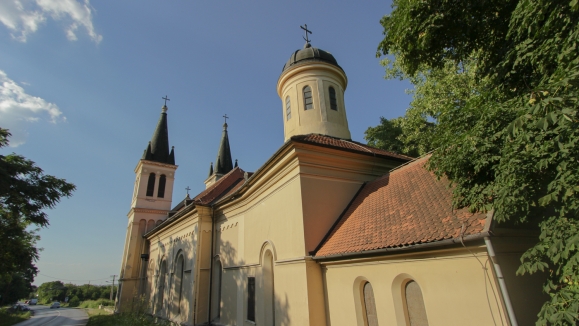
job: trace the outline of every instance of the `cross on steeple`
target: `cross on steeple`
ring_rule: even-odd
[[[225,123],[227,123],[227,119],[229,118],[226,113],[223,117],[224,117],[225,121]]]
[[[308,45],[310,42],[309,38],[308,37],[308,33],[311,34],[313,33],[307,28],[307,24],[304,24],[304,26],[299,26],[306,32],[304,32],[305,34],[304,41],[305,39]]]
[[[185,189],[187,192],[187,196],[189,196],[189,192],[191,189],[188,185]]]
[[[166,96],[161,99],[164,99],[165,101],[164,106],[166,106],[166,102],[169,100],[170,102],[170,100],[167,96],[166,94]]]

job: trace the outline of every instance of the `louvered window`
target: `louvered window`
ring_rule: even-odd
[[[290,120],[291,116],[291,103],[289,95],[287,98],[286,96],[286,120]]]
[[[304,106],[305,110],[308,110],[313,109],[313,105],[312,92],[310,87],[308,86],[307,86],[303,88]]]
[[[330,109],[337,111],[337,106],[336,93],[334,88],[333,87],[329,87]]]
[[[160,179],[158,191],[158,198],[164,198],[165,189],[166,183],[166,176],[161,174]]]
[[[148,180],[146,196],[153,196],[154,191],[155,181],[156,176],[155,173],[150,173]]]

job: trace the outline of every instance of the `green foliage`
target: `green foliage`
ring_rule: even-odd
[[[0,238],[3,242],[0,248],[0,305],[15,302],[18,298],[26,297],[31,290],[31,284],[38,271],[34,265],[34,261],[38,259],[38,249],[35,245],[39,238],[32,226],[44,227],[48,225],[48,218],[44,209],[54,207],[59,201],[62,196],[70,196],[75,188],[74,185],[50,175],[45,175],[42,170],[32,161],[14,153],[5,156],[0,154]],[[9,142],[10,133],[5,129],[0,128],[0,148],[7,146]]]
[[[0,308],[0,326],[10,326],[24,321],[30,318],[32,314],[28,311],[24,312],[25,311],[10,311],[6,308]]]
[[[385,36],[378,49],[380,54],[394,56],[384,60],[388,78],[409,78],[415,85],[413,101],[405,116],[395,122],[402,130],[396,137],[407,148],[412,148],[411,140],[423,137],[436,149],[428,165],[439,176],[446,175],[454,184],[454,202],[456,206],[482,211],[494,209],[497,220],[502,222],[538,224],[541,230],[540,241],[523,255],[519,274],[545,271],[548,276],[544,289],[550,296],[538,316],[537,325],[556,325],[577,324],[579,315],[579,204],[579,57],[579,2],[547,0],[469,1],[395,0],[391,15],[381,19]],[[434,121],[435,125],[424,135],[416,127],[405,128],[404,123],[418,127],[425,121]]]
[[[80,304],[80,298],[79,300],[78,296],[75,296],[70,299],[69,300],[68,305],[69,303],[69,307],[78,307]]]
[[[177,324],[168,321],[159,319],[146,315],[140,315],[124,313],[119,314],[90,316],[87,326],[172,326]]]
[[[105,306],[114,306],[114,301],[106,299],[100,299],[96,300],[87,300],[80,303],[79,307],[82,308],[87,308],[98,309],[100,305]]]
[[[38,288],[37,292],[39,301],[45,304],[48,304],[55,301],[64,302],[67,292],[67,287],[60,281],[54,281],[52,282],[48,282],[41,284]]]

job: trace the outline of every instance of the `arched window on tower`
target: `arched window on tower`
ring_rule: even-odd
[[[410,280],[405,286],[404,292],[405,302],[405,309],[406,309],[410,325],[415,326],[428,326],[428,322],[424,303],[423,298],[420,287],[414,280]]]
[[[378,326],[377,312],[375,302],[372,286],[369,282],[364,283],[363,291],[364,309],[366,320],[367,326]]]
[[[175,314],[179,315],[182,311],[183,284],[184,262],[184,258],[182,254],[177,258],[177,265],[175,269],[175,277],[174,288],[175,292],[174,300]]]
[[[313,109],[313,105],[312,92],[310,87],[309,86],[305,86],[303,89],[304,105],[304,109],[307,110]]]
[[[146,196],[153,196],[155,183],[156,176],[155,173],[150,173],[148,180]]]
[[[157,197],[160,198],[164,198],[165,189],[166,183],[166,177],[163,173],[160,177],[159,184],[158,193]]]
[[[291,103],[289,95],[287,98],[286,96],[286,120],[290,120],[291,116]]]
[[[334,88],[330,86],[329,89],[330,107],[333,110],[337,111],[337,106],[336,93]]]

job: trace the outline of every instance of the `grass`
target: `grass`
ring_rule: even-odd
[[[175,324],[168,321],[163,320],[159,320],[150,316],[146,315],[140,315],[128,313],[121,313],[123,314],[100,315],[96,315],[90,316],[88,321],[87,326],[170,326]]]
[[[5,308],[0,308],[0,326],[10,326],[26,320],[30,318],[31,317],[31,313],[30,311],[22,312],[10,312]]]
[[[99,305],[108,306],[114,306],[114,301],[113,301],[106,299],[100,299],[96,300],[87,300],[80,303],[79,308],[85,308],[98,309]]]
[[[96,309],[88,308],[84,308],[84,309],[87,313],[89,317],[103,315],[110,315],[113,313],[102,309]]]

